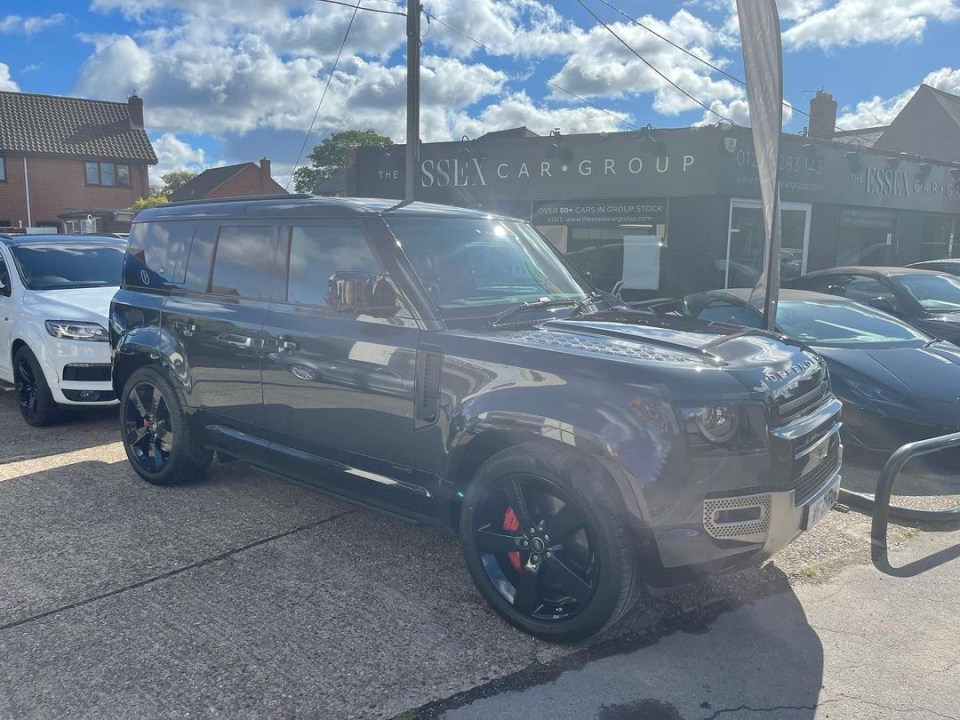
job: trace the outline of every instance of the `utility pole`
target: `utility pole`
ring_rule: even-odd
[[[416,201],[416,184],[418,179],[420,160],[420,141],[419,137],[420,121],[420,56],[421,0],[407,0],[407,109],[405,183],[405,203]]]

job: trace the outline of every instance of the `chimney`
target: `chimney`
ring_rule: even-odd
[[[270,186],[271,174],[271,161],[265,156],[261,158],[260,165],[260,194],[266,194],[267,190]]]
[[[810,113],[808,134],[813,137],[829,139],[833,137],[835,129],[838,104],[829,93],[819,90],[810,102]]]
[[[144,128],[143,100],[135,94],[128,97],[128,104],[131,127],[140,129]]]

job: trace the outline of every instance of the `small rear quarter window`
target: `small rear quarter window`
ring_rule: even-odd
[[[196,226],[194,222],[181,221],[177,222],[154,222],[134,223],[131,229],[123,279],[125,285],[159,287],[183,284],[185,277],[188,258]]]

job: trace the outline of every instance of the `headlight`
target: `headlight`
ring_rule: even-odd
[[[847,380],[848,386],[858,394],[867,399],[873,401],[887,404],[898,405],[906,404],[908,399],[895,391],[876,383],[858,380]]]
[[[106,329],[97,323],[59,320],[47,320],[44,325],[50,335],[59,339],[101,342],[106,342],[110,339]]]
[[[731,405],[713,405],[694,407],[678,408],[677,413],[692,446],[704,450],[724,448],[728,449],[749,450],[760,449],[766,445],[766,423],[763,406],[733,404]]]

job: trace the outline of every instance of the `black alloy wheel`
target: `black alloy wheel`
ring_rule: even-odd
[[[138,467],[148,473],[154,474],[161,473],[167,466],[174,448],[174,438],[171,421],[170,410],[161,390],[149,382],[143,381],[134,386],[127,395],[123,411],[123,428],[125,435],[125,443]]]
[[[14,378],[15,390],[19,408],[25,421],[32,426],[41,427],[53,424],[62,420],[64,416],[64,409],[55,402],[40,365],[33,353],[27,346],[21,346],[14,355]]]
[[[489,490],[474,516],[474,532],[476,549],[491,584],[520,614],[541,621],[555,623],[571,619],[588,605],[596,589],[600,569],[592,530],[584,514],[568,494],[556,484],[544,478],[530,475],[512,475],[502,478]]]
[[[592,636],[618,620],[633,606],[641,593],[640,566],[629,542],[623,502],[612,480],[592,457],[578,450],[557,444],[532,441],[507,448],[485,461],[467,486],[460,516],[460,535],[465,562],[481,595],[507,622],[532,635],[551,642],[575,642]]]
[[[202,446],[183,408],[181,397],[161,371],[151,367],[137,369],[127,380],[120,398],[120,424],[121,436],[128,459],[136,472],[147,482],[157,485],[173,485],[202,478],[206,473],[213,456],[212,451]]]

